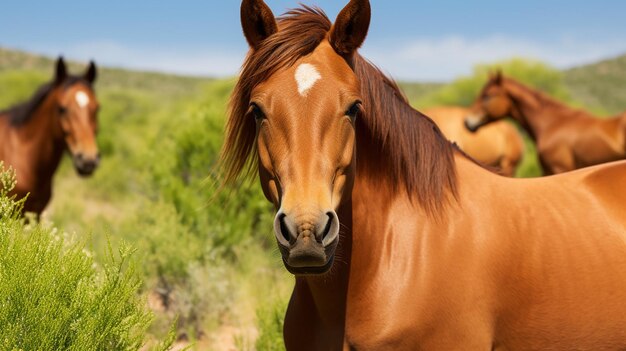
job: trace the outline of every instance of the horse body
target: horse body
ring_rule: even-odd
[[[298,277],[285,320],[285,339],[288,350],[619,350],[626,348],[626,214],[621,204],[626,195],[626,163],[598,166],[552,177],[532,179],[509,179],[495,176],[457,154],[455,168],[461,178],[455,203],[446,208],[440,219],[433,219],[406,194],[389,195],[392,186],[366,180],[364,173],[355,182],[351,203],[337,213],[345,226],[335,265],[326,276]]]
[[[55,130],[59,127],[52,123],[50,116],[46,113],[36,113],[28,123],[17,128],[10,125],[9,115],[0,115],[0,141],[0,160],[4,161],[5,165],[10,166],[15,170],[17,182],[16,186],[12,192],[19,199],[29,196],[24,206],[24,211],[40,214],[50,200],[52,193],[52,178],[59,164],[65,148],[62,139],[55,138],[54,134],[60,135],[62,132]]]
[[[461,107],[443,106],[426,109],[422,112],[435,122],[449,140],[453,141],[464,151],[473,158],[483,164],[497,169],[502,174],[508,176],[514,176],[516,168],[523,157],[524,149],[524,142],[514,126],[509,123],[503,122],[493,123],[474,133],[469,132],[464,125],[464,120],[471,110]]]
[[[559,173],[579,168],[624,159],[626,155],[626,116],[618,116],[606,119],[598,119],[582,111],[572,111],[571,115],[564,119],[557,125],[553,125],[546,128],[547,132],[539,128],[536,132],[539,157],[547,167],[548,173]],[[549,118],[553,115],[548,111],[534,115],[530,118]]]
[[[489,80],[473,108],[473,112],[467,120],[475,125],[471,129],[476,130],[507,115],[517,120],[533,138],[536,143],[539,158],[543,166],[545,175],[566,172],[575,169],[618,160],[626,158],[626,113],[607,119],[600,119],[585,111],[570,108],[546,95],[508,78],[497,76]]]
[[[52,186],[53,176],[59,165],[63,154],[67,150],[72,154],[75,168],[80,175],[87,176],[93,172],[99,163],[99,155],[95,137],[97,130],[97,119],[98,103],[91,85],[96,79],[96,68],[92,61],[84,76],[68,76],[63,58],[57,61],[55,77],[53,81],[43,85],[38,89],[30,100],[0,113],[0,160],[15,170],[17,183],[12,192],[19,200],[27,196],[23,211],[40,215],[48,203],[52,195]]]
[[[517,179],[502,177],[483,169],[446,140],[431,120],[411,108],[395,83],[355,52],[365,38],[371,9],[367,0],[351,0],[332,25],[322,11],[308,8],[291,11],[276,23],[270,9],[260,0],[242,1],[242,26],[251,49],[232,96],[222,161],[232,181],[249,165],[257,169],[264,194],[276,207],[274,233],[284,266],[295,275],[295,285],[285,318],[284,337],[286,350],[626,350],[626,213],[621,205],[626,197],[626,162],[614,163],[545,178]]]
[[[626,172],[626,163],[613,164],[608,168],[594,167],[562,176],[525,180],[512,180],[494,176],[457,155],[455,168],[463,178],[456,203],[448,208],[439,220],[424,220],[429,216],[405,195],[381,197],[381,184],[356,181],[351,206],[353,221],[346,236],[352,245],[338,256],[350,255],[346,261],[338,261],[327,277],[298,278],[285,324],[288,349],[307,350],[453,350],[457,349],[474,350],[616,350],[626,348],[626,305],[626,214],[621,209],[607,215],[605,207],[619,209],[619,202],[626,194],[626,180],[608,183],[604,179]],[[517,201],[529,194],[542,194],[534,203]],[[563,203],[581,204],[564,212]],[[349,277],[345,290],[341,290],[341,277]],[[329,307],[344,300],[345,308]],[[312,329],[320,330],[318,335],[306,333]],[[570,223],[579,223],[574,231]],[[580,221],[581,217],[598,219]],[[475,206],[482,202],[489,206]],[[502,220],[487,220],[496,217]]]

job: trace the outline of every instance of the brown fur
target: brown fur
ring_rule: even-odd
[[[513,124],[505,121],[496,122],[488,125],[473,133],[467,130],[464,124],[464,119],[470,112],[469,108],[449,106],[427,108],[423,112],[435,122],[449,140],[455,143],[470,156],[483,165],[493,168],[495,172],[512,178],[524,155],[524,142],[517,129]]]

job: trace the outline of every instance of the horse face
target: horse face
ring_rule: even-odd
[[[475,132],[481,127],[485,125],[503,118],[511,114],[513,103],[510,97],[502,85],[502,76],[499,71],[495,76],[491,77],[483,89],[480,95],[473,105],[469,114],[465,120],[465,125],[468,130]]]
[[[277,208],[274,226],[274,231],[285,266],[293,274],[322,274],[330,269],[339,239],[340,224],[336,211],[344,199],[350,197],[355,169],[355,120],[360,113],[361,105],[359,83],[355,74],[333,44],[331,32],[331,41],[325,40],[310,54],[298,60],[292,65],[278,71],[252,90],[248,117],[256,120],[259,173],[264,194]],[[253,49],[262,33],[250,32],[263,28],[275,28],[271,24],[257,25],[247,28],[244,21],[244,32]],[[246,18],[246,3],[265,8],[262,12],[266,18],[269,10],[262,1],[244,1],[242,8],[242,19]]]
[[[63,132],[65,142],[72,156],[74,165],[76,170],[80,175],[85,176],[91,175],[98,165],[100,157],[96,141],[97,127],[98,129],[97,115],[99,108],[99,104],[95,95],[91,87],[91,84],[95,78],[95,66],[91,62],[90,67],[85,75],[85,82],[79,80],[75,83],[61,88],[58,97],[58,111],[61,128]]]

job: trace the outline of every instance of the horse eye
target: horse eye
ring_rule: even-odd
[[[265,115],[261,109],[258,105],[253,103],[252,105],[251,103],[251,111],[254,116],[255,120],[261,120],[265,118]]]
[[[356,117],[361,109],[361,103],[360,101],[356,101],[346,112],[345,115],[351,118],[352,119],[356,118]]]
[[[66,114],[67,111],[66,107],[62,106],[59,106],[58,109],[58,113],[62,115]]]

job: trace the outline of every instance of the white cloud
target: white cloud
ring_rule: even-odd
[[[480,63],[486,63],[516,57],[522,57],[539,59],[559,68],[566,68],[603,59],[626,52],[626,43],[608,40],[603,42],[582,42],[567,38],[554,43],[543,43],[502,36],[495,36],[474,40],[470,40],[461,36],[451,36],[438,39],[429,39],[421,38],[393,45],[378,45],[371,43],[364,48],[363,54],[380,67],[399,79],[437,81],[450,80],[462,75],[471,73],[473,66]]]
[[[596,61],[626,52],[626,43],[610,40],[594,42],[582,42],[573,38],[566,38],[554,43],[538,42],[503,36],[494,36],[473,40],[460,35],[440,38],[419,38],[391,44],[372,41],[367,42],[362,52],[366,57],[397,79],[406,80],[437,81],[451,80],[461,75],[470,74],[474,65],[516,57],[523,57],[539,59],[559,68],[564,68]],[[97,41],[61,47],[63,54],[70,58],[81,60],[96,59],[99,64],[134,69],[159,71],[181,74],[223,77],[233,75],[238,72],[245,55],[245,47],[237,48],[227,48],[215,47],[204,50],[199,43],[198,48],[146,47],[135,47],[108,41]],[[56,55],[58,48],[51,50],[40,47],[40,52]]]

